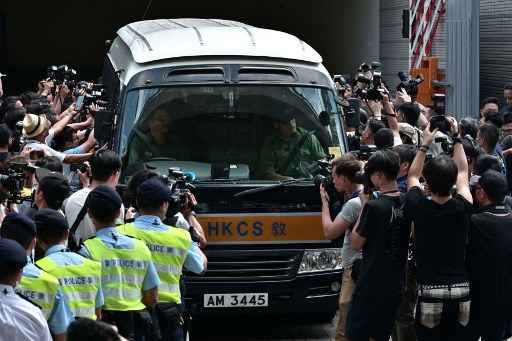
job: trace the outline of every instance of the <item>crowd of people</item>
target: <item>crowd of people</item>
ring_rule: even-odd
[[[359,100],[357,125],[347,114],[345,123],[351,146],[358,150],[332,160],[332,182],[343,202],[339,212],[333,212],[333,198],[321,186],[322,220],[325,237],[332,240],[342,238],[343,275],[336,340],[358,341],[461,340],[502,341],[511,335],[512,311],[512,86],[504,86],[504,101],[490,97],[482,102],[479,118],[461,118],[421,104],[404,89],[398,89],[393,99],[389,92],[382,92],[380,98],[369,99],[358,83],[339,87],[339,94],[346,113],[353,112],[348,104]],[[184,314],[180,287],[183,268],[200,275],[206,270],[207,260],[201,249],[206,245],[205,235],[189,204],[169,217],[171,192],[164,179],[150,170],[144,169],[132,175],[122,199],[116,190],[122,167],[122,158],[97,143],[94,133],[94,115],[100,108],[94,103],[79,109],[76,102],[80,93],[47,79],[38,83],[38,91],[0,98],[0,210],[0,305],[0,339],[14,339],[17,334],[29,340],[85,340],[100,334],[111,340],[178,340],[183,338]],[[196,200],[190,193],[189,203]]]
[[[348,128],[350,137],[362,148],[374,145],[369,157],[362,160],[360,152],[348,153],[332,161],[332,175],[334,186],[344,202],[340,212],[333,212],[331,202],[336,198],[331,198],[323,186],[320,190],[324,235],[329,239],[343,238],[342,258],[344,270],[340,297],[336,340],[367,341],[388,341],[390,337],[395,341],[434,340],[472,340],[497,341],[509,338],[512,321],[512,216],[511,212],[512,140],[512,86],[505,86],[503,103],[499,98],[487,98],[482,103],[478,118],[461,118],[449,113],[436,113],[434,109],[423,105],[402,89],[398,89],[393,101],[388,92],[383,92],[381,100],[356,95],[360,84],[339,86],[340,96],[346,107],[345,113],[350,112],[349,104],[356,97],[361,104],[360,121]]]
[[[122,197],[116,190],[123,162],[117,154],[97,144],[94,134],[94,115],[100,109],[93,103],[79,110],[76,101],[80,93],[70,90],[65,83],[57,85],[49,78],[38,83],[38,92],[26,92],[18,96],[4,96],[0,98],[0,260],[0,340],[7,340],[144,340],[183,340],[187,321],[182,298],[182,273],[185,269],[198,275],[206,271],[207,259],[202,250],[207,243],[204,233],[194,214],[195,197],[189,192],[186,204],[177,209],[170,207],[173,194],[165,179],[149,169],[143,169],[132,176]]]

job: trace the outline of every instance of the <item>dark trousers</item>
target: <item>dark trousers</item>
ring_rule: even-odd
[[[409,267],[411,263],[409,261],[407,272],[406,284],[403,289],[398,315],[393,329],[392,338],[393,341],[416,341],[415,322],[415,309],[417,298],[417,294],[416,269],[413,267]]]
[[[154,313],[156,317],[159,328],[161,335],[161,341],[184,341],[184,332],[183,307],[184,306],[172,303],[158,303],[154,309]]]
[[[152,341],[157,340],[153,334],[154,330],[150,314],[145,310],[140,311],[102,311],[102,320],[117,327],[119,334],[130,341]]]
[[[418,341],[466,341],[471,340],[469,329],[467,325],[469,321],[469,309],[466,308],[469,303],[469,298],[465,300],[445,300],[441,299],[437,300],[431,299],[426,300],[420,296],[418,300],[416,315],[416,333]]]
[[[472,299],[471,312],[470,327],[472,335],[472,340],[479,340],[480,337],[482,341],[501,341],[507,339],[509,336],[510,322],[512,313],[511,308],[502,306],[496,302],[493,304],[488,304],[491,302],[486,302],[485,297],[479,297],[473,300]],[[479,303],[483,301],[483,305]]]

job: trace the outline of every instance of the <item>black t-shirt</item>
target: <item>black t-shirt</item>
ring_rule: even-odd
[[[444,204],[438,204],[427,198],[419,187],[414,187],[406,195],[405,215],[414,223],[416,253],[417,279],[419,284],[442,285],[460,283],[468,280],[466,265],[466,247],[468,236],[470,215],[473,209],[473,205],[458,194]]]
[[[495,305],[504,305],[512,303],[512,215],[503,207],[494,207],[485,207],[478,213],[471,216],[471,225],[469,251],[469,269],[472,288],[472,293],[482,304]]]
[[[371,200],[364,206],[359,224],[356,232],[367,240],[363,248],[363,260],[357,291],[366,289],[370,290],[369,294],[383,292],[390,294],[399,294],[401,289],[407,256],[408,241],[410,230],[410,225],[406,220],[403,213],[403,196],[394,197],[383,195],[377,199]]]

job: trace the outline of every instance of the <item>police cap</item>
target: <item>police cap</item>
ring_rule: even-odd
[[[113,189],[105,185],[97,186],[93,191],[91,191],[88,196],[87,201],[92,204],[94,202],[97,204],[104,203],[116,209],[120,208],[122,204],[122,201],[118,193]]]
[[[20,243],[23,247],[27,248],[36,236],[36,227],[33,221],[28,217],[24,215],[16,213],[9,213],[4,219],[1,226],[0,231],[0,236],[3,238],[7,238],[15,240]]]
[[[171,200],[172,193],[170,189],[157,178],[152,178],[143,182],[139,187],[137,193],[137,200],[146,202],[151,200],[159,203]]]
[[[49,231],[51,230],[61,232],[67,231],[69,228],[66,218],[59,212],[55,210],[45,208],[47,209],[41,209],[35,214],[34,219],[38,230],[44,230]]]
[[[3,274],[10,274],[23,268],[27,263],[27,257],[26,250],[17,242],[13,240],[9,239],[0,239],[0,268],[3,269]]]

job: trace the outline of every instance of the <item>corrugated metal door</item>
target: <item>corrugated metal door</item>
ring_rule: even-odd
[[[503,86],[507,83],[512,83],[512,0],[480,0],[480,74],[481,98],[492,96],[503,97]]]
[[[397,75],[399,71],[407,72],[409,67],[409,43],[408,38],[402,38],[402,16],[403,10],[407,10],[409,6],[409,0],[380,0],[380,59],[383,65],[383,78],[393,92],[399,82]]]

